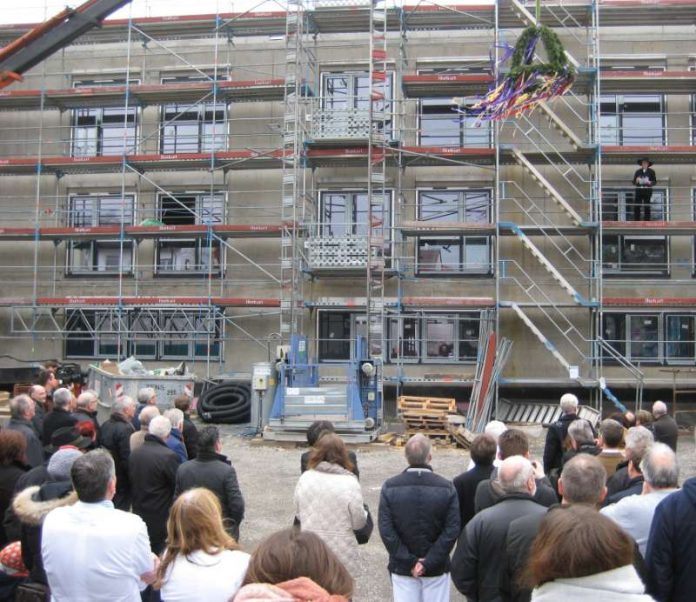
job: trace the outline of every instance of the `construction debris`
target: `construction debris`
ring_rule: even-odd
[[[425,435],[432,439],[443,439],[449,442],[451,437],[448,425],[448,416],[456,411],[456,400],[452,398],[445,398],[400,396],[397,401],[397,408],[405,425],[407,437],[420,433]]]

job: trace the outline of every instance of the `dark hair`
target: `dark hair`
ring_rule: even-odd
[[[654,422],[654,418],[651,412],[647,410],[639,410],[636,414],[636,423],[641,426],[645,426]]]
[[[41,369],[38,374],[34,383],[45,387],[54,374],[53,370],[45,369]]]
[[[7,466],[17,462],[26,462],[27,439],[22,432],[11,430],[2,430],[0,433],[0,465]]]
[[[335,426],[330,421],[324,420],[313,422],[308,428],[306,433],[307,443],[313,448],[323,433],[335,433]]]
[[[215,426],[204,426],[198,433],[198,451],[210,452],[214,450],[216,444],[220,439],[219,429]]]
[[[618,422],[623,428],[629,428],[628,420],[626,418],[625,414],[618,412],[614,412],[607,418]]]
[[[300,577],[307,577],[324,589],[331,595],[339,595],[350,599],[353,594],[353,578],[338,558],[319,536],[311,532],[292,528],[277,532],[262,541],[251,556],[244,584],[259,583],[277,584]]]
[[[188,395],[184,393],[174,398],[173,402],[173,406],[177,409],[181,410],[182,412],[187,413],[190,409],[191,403],[191,399]]]
[[[542,522],[537,536],[531,548],[525,579],[527,587],[534,588],[557,579],[575,578],[593,575],[632,564],[634,555],[634,544],[628,535],[613,521],[589,507],[580,505],[572,505],[558,507],[549,511]]]
[[[483,466],[490,466],[494,462],[497,450],[497,446],[493,437],[487,434],[478,434],[472,443],[470,449],[470,455],[472,460],[476,465]]]
[[[93,503],[103,501],[106,496],[108,484],[115,473],[114,462],[110,454],[102,450],[93,450],[79,457],[73,464],[71,470],[71,481],[80,501],[87,503]]]
[[[624,431],[622,424],[613,418],[607,418],[600,423],[600,434],[605,444],[610,447],[615,448],[619,446],[623,441]]]
[[[515,455],[525,456],[529,451],[529,440],[527,436],[522,430],[512,428],[507,430],[500,435],[498,439],[498,447],[500,451],[500,455],[502,460]]]
[[[342,439],[334,433],[327,433],[320,438],[310,455],[308,463],[308,469],[314,469],[320,462],[327,462],[339,465],[345,469],[352,472],[355,468],[350,460],[346,446]]]

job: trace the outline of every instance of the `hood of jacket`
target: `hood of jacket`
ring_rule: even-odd
[[[532,602],[557,602],[561,600],[568,602],[582,601],[594,599],[604,602],[625,601],[647,602],[653,599],[644,593],[645,588],[637,573],[632,565],[627,566],[588,576],[576,578],[559,579],[545,584],[533,591]]]
[[[42,524],[47,514],[55,508],[72,505],[78,501],[77,494],[69,487],[68,492],[61,495],[57,495],[62,489],[56,486],[64,484],[62,483],[49,483],[55,487],[46,488],[46,485],[42,486],[33,486],[26,489],[17,494],[12,504],[13,510],[21,522],[33,526],[37,526]]]
[[[332,595],[307,577],[300,577],[295,579],[274,585],[268,584],[250,584],[243,587],[234,598],[234,602],[260,602],[269,600],[277,602],[347,602],[347,598],[340,595]]]
[[[355,477],[354,473],[337,464],[331,463],[330,462],[322,461],[313,469],[319,472],[340,475],[347,475]]]
[[[685,481],[682,486],[682,490],[686,498],[688,499],[692,506],[696,507],[696,476],[695,478],[691,478]]]

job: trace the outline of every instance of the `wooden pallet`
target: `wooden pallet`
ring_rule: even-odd
[[[456,407],[456,400],[452,398],[418,397],[412,396],[400,396],[397,400],[397,409],[400,411],[410,410],[423,411],[441,411],[446,413],[455,411]]]

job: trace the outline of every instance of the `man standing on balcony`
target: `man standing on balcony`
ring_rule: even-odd
[[[642,209],[643,221],[650,221],[651,217],[651,211],[650,206],[652,194],[652,188],[657,183],[655,171],[650,168],[653,164],[646,156],[638,161],[640,168],[634,173],[633,182],[635,189],[634,205],[633,209],[634,217],[634,221],[641,221],[641,211]]]

